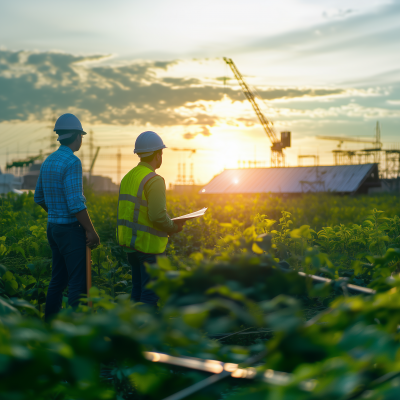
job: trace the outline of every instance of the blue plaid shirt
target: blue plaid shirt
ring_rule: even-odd
[[[75,214],[86,208],[86,199],[83,194],[82,171],[81,161],[73,152],[69,147],[61,145],[58,150],[51,154],[42,165],[36,187],[34,197],[34,201],[38,204],[45,204],[48,209],[48,222],[59,224],[63,224],[72,223],[77,221]]]

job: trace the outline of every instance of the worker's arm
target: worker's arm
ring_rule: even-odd
[[[166,191],[164,179],[160,176],[156,176],[147,182],[144,189],[148,204],[148,216],[150,220],[155,226],[158,229],[169,234],[177,233],[182,230],[183,224],[177,224],[169,218],[166,209]]]
[[[90,217],[88,213],[86,208],[75,214],[75,216],[86,232],[86,245],[91,248],[93,248],[97,247],[100,243],[100,239],[90,219]]]
[[[47,213],[48,211],[48,209],[45,203],[44,193],[43,189],[41,175],[41,171],[40,173],[37,182],[34,195],[34,202],[41,206]]]
[[[86,200],[83,194],[82,167],[80,160],[76,159],[67,169],[63,179],[65,196],[66,198],[69,212],[74,215],[85,230],[87,239],[86,242],[87,246],[91,248],[96,247],[100,242],[99,237],[95,230],[91,221],[85,205]]]

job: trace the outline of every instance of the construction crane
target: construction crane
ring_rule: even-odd
[[[337,147],[340,149],[342,144],[345,142],[364,143],[368,143],[375,144],[377,148],[381,148],[382,144],[379,140],[375,139],[376,140],[369,139],[341,137],[339,136],[316,136],[317,139],[328,140],[335,141],[339,141],[339,143]]]
[[[316,136],[317,139],[336,141],[336,140],[339,141],[338,147],[339,151],[343,142],[365,143],[375,144],[375,149],[380,150],[382,146],[381,139],[381,133],[379,121],[376,122],[375,133],[375,140],[371,139],[353,138],[349,137],[329,136]]]
[[[382,150],[381,133],[379,121],[377,121],[375,131],[375,140],[371,139],[356,138],[335,136],[316,136],[317,139],[336,141],[340,141],[337,146],[338,149],[333,151],[335,161],[335,165],[340,165],[346,163],[353,164],[353,160],[357,155],[359,159],[359,163],[361,163],[361,159],[364,157],[366,163],[370,156],[375,157],[373,162],[380,163],[380,153]],[[346,151],[341,149],[341,147],[344,142],[361,143],[369,143],[374,145],[374,147],[365,149],[361,151]]]
[[[181,148],[169,148],[170,150],[177,151],[184,151],[191,152],[190,156],[196,153],[197,149],[193,149]]]
[[[272,144],[271,149],[271,167],[278,167],[285,166],[285,159],[283,149],[291,146],[291,132],[281,132],[281,140],[278,139],[273,126],[273,122],[269,121],[261,111],[256,101],[255,96],[246,83],[237,68],[232,59],[224,57],[224,61],[228,64],[240,85],[243,92],[251,104],[265,132],[269,138]]]

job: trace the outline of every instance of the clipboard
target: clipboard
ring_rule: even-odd
[[[173,218],[172,221],[183,220],[187,220],[197,218],[203,216],[207,210],[207,208],[202,208],[202,209],[189,214],[188,214]]]

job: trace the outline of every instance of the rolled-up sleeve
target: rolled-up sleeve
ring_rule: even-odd
[[[83,194],[82,166],[80,160],[76,159],[72,164],[68,166],[64,175],[64,180],[63,180],[65,196],[66,198],[68,209],[71,214],[75,214],[82,210],[87,208],[85,204],[86,200]]]
[[[40,171],[40,173],[37,182],[34,195],[34,202],[38,204],[45,204],[45,200],[42,182],[42,175]]]

